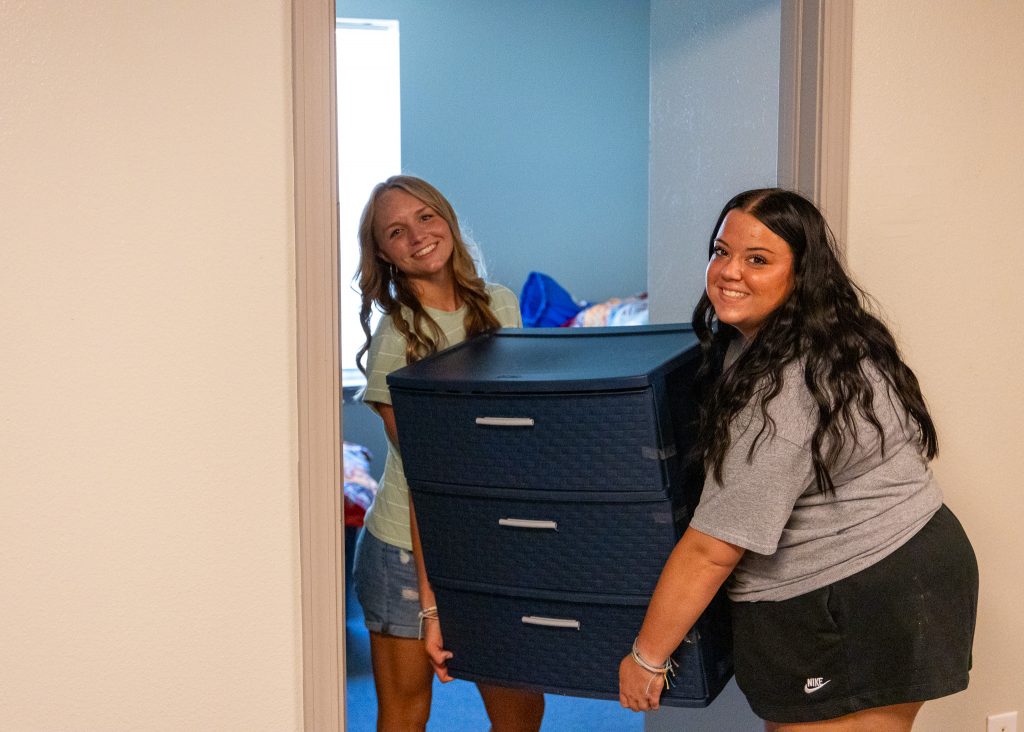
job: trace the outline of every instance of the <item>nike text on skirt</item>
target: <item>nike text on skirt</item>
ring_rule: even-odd
[[[736,679],[756,715],[771,722],[806,722],[830,719],[868,708],[933,699],[967,688],[978,596],[978,569],[973,549],[957,518],[943,505],[931,520],[903,546],[874,565],[833,584],[784,601],[732,602]]]

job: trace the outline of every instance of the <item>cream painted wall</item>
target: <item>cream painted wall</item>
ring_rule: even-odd
[[[0,728],[17,732],[36,730],[294,730],[302,727],[301,618],[297,515],[296,358],[291,116],[291,53],[289,3],[271,0],[236,2],[0,2],[0,336],[4,345],[0,368]]]
[[[854,12],[852,108],[849,205],[849,253],[851,268],[881,305],[896,329],[906,357],[919,376],[939,428],[941,458],[933,465],[949,504],[960,517],[975,546],[981,571],[981,602],[970,690],[924,707],[916,731],[983,730],[986,714],[1024,709],[1024,582],[1022,576],[1024,497],[1020,479],[1021,413],[1024,408],[1024,330],[1019,322],[1024,311],[1020,274],[1024,269],[1024,248],[1020,243],[1021,181],[1024,157],[1024,2],[991,0],[858,0]]]

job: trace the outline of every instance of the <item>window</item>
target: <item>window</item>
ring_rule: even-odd
[[[399,66],[399,25],[397,20],[381,20],[336,18],[339,211],[341,339],[343,386],[354,386],[363,383],[362,374],[357,370],[355,358],[365,339],[359,323],[360,296],[353,276],[358,265],[359,254],[357,233],[360,216],[370,191],[375,184],[401,171],[400,83]]]

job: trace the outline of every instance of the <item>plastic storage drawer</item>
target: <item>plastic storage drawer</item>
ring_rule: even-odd
[[[652,390],[595,393],[531,395],[515,394],[457,394],[391,387],[392,400],[401,413],[400,434],[415,435],[415,450],[402,450],[406,473],[419,481],[463,483],[472,475],[474,484],[544,490],[556,487],[562,490],[649,490],[666,485],[667,475],[662,463],[665,452],[659,432]]]
[[[627,604],[591,597],[587,602],[508,596],[451,588],[442,584],[435,587],[445,646],[454,653],[448,668],[454,677],[578,696],[618,699],[618,666],[629,649],[646,612],[646,602]],[[673,655],[679,666],[671,686],[662,697],[662,704],[677,706],[704,706],[717,695],[731,675],[731,642],[726,625],[709,626],[698,625]]]
[[[464,342],[388,375],[405,470],[414,501],[428,575],[436,592],[445,642],[455,655],[449,665],[452,676],[554,692],[617,699],[617,669],[640,626],[656,580],[697,503],[703,479],[698,466],[685,466],[693,441],[696,404],[692,388],[700,350],[689,326],[653,326],[627,328],[503,330]],[[674,654],[680,666],[674,686],[662,696],[665,705],[706,706],[731,676],[731,636],[727,606],[719,596],[698,620],[690,637]]]
[[[599,586],[602,593],[650,596],[661,572],[661,561],[651,561],[650,556],[667,557],[680,536],[674,525],[672,506],[668,500],[621,501],[632,494],[618,494],[619,502],[600,502],[553,492],[560,500],[533,501],[522,496],[530,491],[503,492],[499,495],[467,495],[437,487],[415,492],[416,515],[425,517],[418,521],[426,566],[431,580],[452,579],[515,587],[567,592],[592,592]]]

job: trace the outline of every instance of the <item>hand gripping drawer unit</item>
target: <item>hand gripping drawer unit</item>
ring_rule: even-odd
[[[631,647],[663,565],[693,513],[703,481],[699,469],[687,468],[696,408],[691,390],[700,349],[689,325],[616,328],[506,329],[470,340],[393,373],[388,377],[406,476],[412,493],[428,575],[435,591],[446,647],[453,651],[449,672],[460,678],[578,696],[618,699],[618,664]],[[733,673],[727,602],[720,592],[674,655],[680,669],[661,703],[676,706],[707,706]]]

